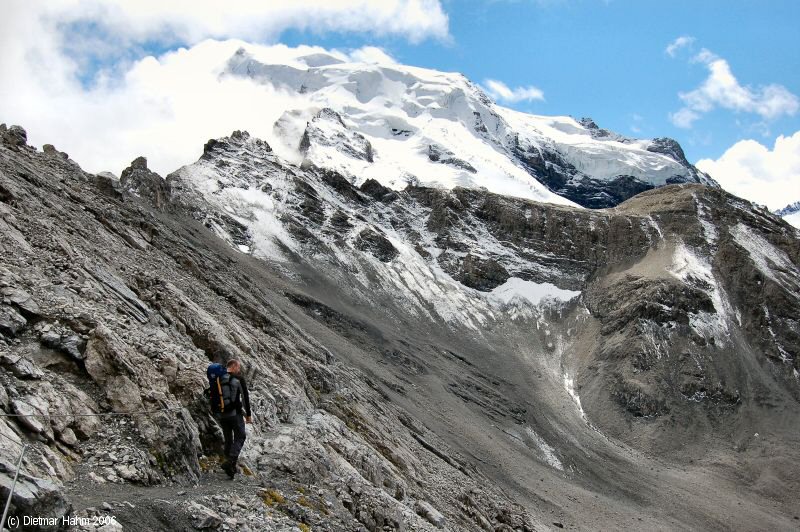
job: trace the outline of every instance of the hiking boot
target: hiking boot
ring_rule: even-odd
[[[237,469],[236,460],[228,460],[222,464],[222,468],[227,475],[230,480],[233,480]]]

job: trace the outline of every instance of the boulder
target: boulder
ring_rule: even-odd
[[[0,140],[13,149],[28,145],[27,144],[27,133],[25,129],[17,125],[13,125],[7,128],[4,123],[0,129]]]
[[[218,529],[222,524],[222,518],[215,512],[203,505],[193,501],[189,506],[188,509],[192,517],[192,521],[196,529],[201,530]]]
[[[142,474],[132,465],[122,464],[118,464],[113,468],[119,477],[130,482],[134,482],[138,481],[142,478]]]
[[[114,175],[109,172],[100,172],[92,178],[94,184],[103,194],[120,200],[123,196],[123,188],[119,180]]]
[[[23,379],[41,379],[44,375],[41,369],[33,362],[27,358],[14,355],[2,355],[0,358],[0,364],[11,371],[16,377]]]
[[[90,414],[98,411],[98,405],[85,392],[68,383],[64,383],[64,397],[68,401],[71,412],[78,414]],[[69,426],[78,438],[83,440],[87,439],[97,431],[102,425],[101,418],[85,415],[81,415],[70,418]]]
[[[8,459],[18,453],[18,448],[21,446],[22,440],[15,429],[16,428],[12,428],[12,418],[2,418],[0,421],[0,438],[4,443],[2,448],[0,448],[0,455],[1,455]],[[4,389],[1,386],[0,389]]]
[[[26,326],[27,320],[14,309],[6,306],[0,306],[0,334],[4,335],[8,337],[13,337]]]
[[[36,316],[40,314],[40,310],[38,305],[30,294],[24,290],[13,286],[7,286],[0,288],[0,294],[4,303],[16,305],[23,313],[32,316]]]
[[[65,428],[59,435],[59,440],[60,440],[67,445],[71,447],[77,445],[78,440],[73,430],[69,428]]]
[[[87,342],[80,335],[74,334],[60,334],[52,330],[41,333],[40,342],[47,347],[60,351],[68,355],[73,359],[79,362],[83,360]]]
[[[427,502],[421,500],[417,500],[414,508],[416,513],[427,520],[432,524],[438,528],[443,528],[445,524],[445,519],[443,515],[431,505]]]
[[[14,399],[11,402],[12,411],[20,417],[16,418],[21,425],[31,431],[38,434],[49,435],[52,439],[52,431],[45,415],[47,414],[47,405],[43,403],[38,397],[26,397],[26,400]]]
[[[26,516],[34,516],[42,518],[47,518],[47,522],[54,521],[57,525],[51,526],[46,523],[35,530],[49,531],[61,529],[61,518],[70,513],[72,509],[59,486],[48,480],[34,477],[23,470],[19,474],[14,490],[10,515],[19,517]],[[3,501],[7,500],[16,470],[16,465],[0,459],[0,496]]]
[[[43,152],[47,155],[53,157],[57,157],[66,160],[70,159],[67,153],[59,151],[51,144],[44,144],[42,147]]]

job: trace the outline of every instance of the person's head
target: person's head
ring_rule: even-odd
[[[239,361],[235,359],[230,359],[226,365],[228,372],[234,375],[238,375],[241,370],[241,365]]]

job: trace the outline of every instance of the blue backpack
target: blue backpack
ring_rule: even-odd
[[[230,376],[227,371],[227,368],[221,364],[213,363],[207,367],[207,376],[209,383],[209,398],[211,410],[216,414],[220,414],[230,410],[233,405],[232,391],[230,384]]]

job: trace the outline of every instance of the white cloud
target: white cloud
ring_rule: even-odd
[[[366,46],[353,51],[348,54],[349,59],[355,62],[371,63],[378,64],[396,64],[396,61],[382,49],[374,46]]]
[[[680,36],[671,43],[666,47],[665,52],[672,57],[675,57],[678,51],[683,48],[691,45],[695,40],[695,38],[690,36]]]
[[[702,48],[701,51],[691,58],[691,62],[697,62],[709,64],[721,58],[706,48]]]
[[[493,100],[509,103],[517,103],[523,101],[545,100],[543,91],[538,88],[533,86],[510,88],[501,81],[490,79],[484,80],[484,90]]]
[[[118,41],[141,42],[145,40],[172,41],[194,44],[208,38],[224,39],[237,38],[262,42],[272,40],[288,28],[316,31],[364,32],[379,35],[400,35],[415,43],[429,37],[448,39],[448,18],[438,0],[383,0],[379,2],[364,0],[238,0],[230,2],[221,2],[217,0],[46,0],[19,2],[11,0],[11,12],[25,8],[41,15],[48,21],[58,24],[91,22],[96,28],[111,32]]]
[[[219,74],[226,61],[241,45],[258,52],[262,56],[268,56],[274,48],[277,56],[285,52],[285,47],[260,47],[240,41],[218,41],[208,40],[189,48],[168,53],[158,58],[148,57],[133,64],[119,83],[105,84],[86,90],[79,87],[56,94],[39,89],[35,94],[21,93],[13,99],[14,108],[12,116],[28,130],[31,144],[53,143],[90,171],[111,170],[118,174],[137,155],[146,155],[151,167],[163,175],[199,157],[204,141],[230,133],[235,129],[247,129],[257,136],[270,140],[272,125],[284,110],[308,105],[295,97],[243,79]],[[319,52],[319,49],[302,49],[300,53]]]
[[[730,148],[718,160],[704,159],[697,162],[696,166],[716,179],[722,187],[736,195],[766,206],[772,210],[781,208],[792,202],[800,200],[800,130],[791,136],[779,136],[771,149],[754,140],[739,141]]]
[[[669,116],[671,120],[677,127],[688,128],[704,114],[718,108],[756,114],[767,121],[784,115],[793,116],[800,108],[800,99],[782,85],[772,84],[756,88],[742,86],[733,74],[727,61],[706,49],[704,49],[693,57],[692,61],[705,64],[709,74],[702,84],[694,90],[679,93],[679,98],[684,102],[684,107]]]
[[[284,1],[242,0],[232,3],[205,0],[139,1],[62,0],[42,1],[6,0],[0,24],[0,121],[25,126],[32,144],[53,143],[91,171],[110,170],[119,173],[135,156],[146,155],[152,167],[163,174],[197,158],[206,139],[244,128],[269,141],[273,123],[285,109],[303,105],[291,96],[244,80],[218,76],[225,62],[242,45],[256,56],[272,57],[277,62],[301,55],[328,53],[346,60],[385,63],[394,61],[383,51],[373,46],[346,52],[310,47],[262,46],[229,37],[268,42],[288,28],[398,36],[414,42],[427,38],[448,39],[448,20],[438,0],[394,0]],[[154,43],[172,50],[158,57],[144,57],[143,49]]]
[[[700,115],[688,108],[683,108],[678,111],[669,115],[671,122],[678,127],[689,129],[695,121],[700,118]]]

